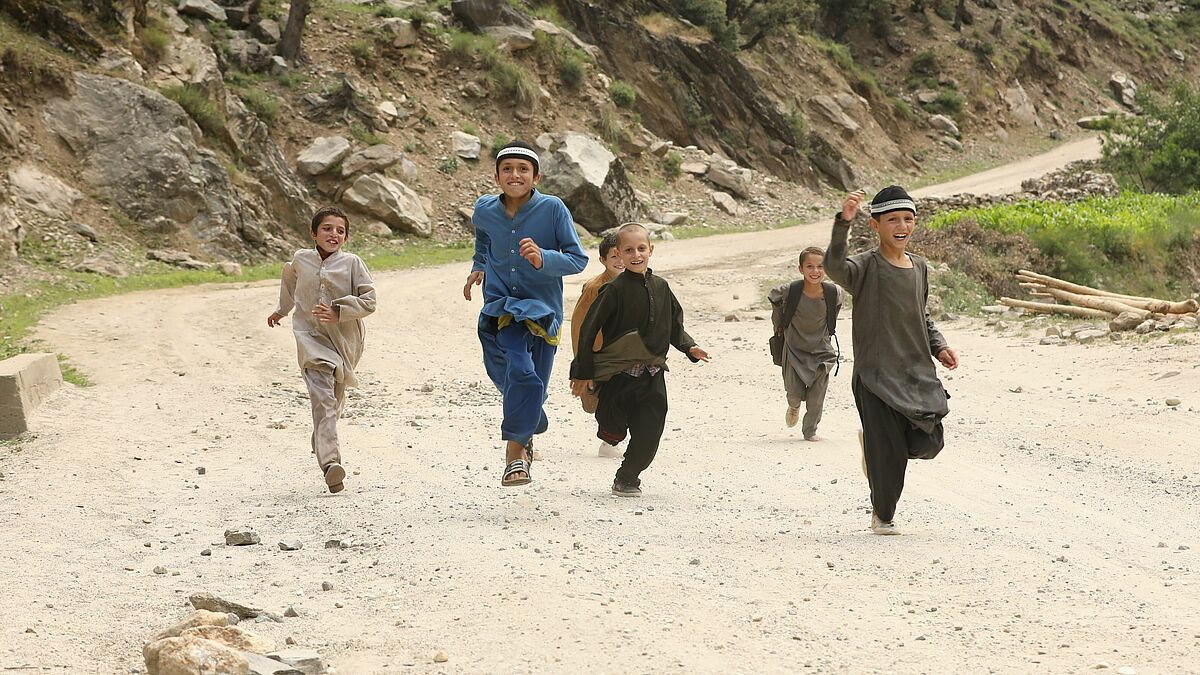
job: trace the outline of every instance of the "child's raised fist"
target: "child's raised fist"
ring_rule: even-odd
[[[856,190],[848,195],[843,204],[841,213],[843,221],[848,223],[854,219],[858,213],[859,207],[862,201],[866,196],[864,190]]]

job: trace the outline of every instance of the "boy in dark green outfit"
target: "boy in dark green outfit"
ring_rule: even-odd
[[[869,223],[880,239],[878,248],[847,258],[847,234],[865,195],[861,190],[850,193],[836,217],[824,264],[829,277],[852,293],[854,369],[852,388],[863,429],[860,438],[873,509],[870,529],[877,534],[900,534],[892,519],[903,488],[908,459],[933,459],[944,447],[942,420],[948,412],[948,395],[937,376],[933,358],[952,371],[958,366],[958,358],[927,314],[928,279],[925,259],[904,251],[916,225],[915,203],[903,188],[893,185],[880,191],[871,202]]]

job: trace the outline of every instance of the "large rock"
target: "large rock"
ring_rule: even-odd
[[[253,38],[235,37],[228,44],[228,55],[233,64],[243,71],[256,73],[269,71],[272,66],[272,58],[275,52],[269,47]]]
[[[173,637],[150,643],[143,648],[143,655],[148,675],[249,675],[249,665],[245,657],[232,648],[215,641],[194,637]]]
[[[183,0],[179,3],[178,10],[179,13],[204,19],[224,22],[228,18],[225,9],[211,0]]]
[[[475,160],[479,159],[482,145],[481,140],[476,136],[459,131],[454,131],[451,136],[452,148],[453,153],[458,157],[465,159],[471,159]]]
[[[26,231],[21,220],[17,216],[15,210],[4,204],[0,204],[0,260],[15,258],[19,252],[21,244],[26,236]]]
[[[834,98],[823,94],[812,97],[810,101],[814,108],[828,120],[847,133],[852,133],[858,131],[861,125],[847,114]]]
[[[323,672],[325,668],[319,653],[313,650],[292,648],[273,652],[267,655],[268,657],[290,666],[309,675],[318,675]]]
[[[265,44],[275,44],[279,42],[281,38],[281,30],[277,22],[271,19],[262,19],[250,27],[250,34],[256,39]]]
[[[809,133],[810,150],[809,155],[811,161],[829,180],[838,189],[844,191],[851,191],[859,188],[857,175],[852,165],[836,147],[825,139],[821,133],[815,130]]]
[[[730,162],[722,162],[718,161],[711,164],[705,178],[717,186],[725,188],[742,198],[749,198],[750,192],[751,177],[749,171],[738,167]]]
[[[227,172],[213,152],[199,146],[200,131],[181,107],[159,94],[121,79],[76,73],[74,97],[49,101],[45,107],[44,118],[47,129],[61,138],[76,157],[80,178],[92,194],[101,194],[119,207],[133,221],[153,227],[156,235],[220,258],[244,258],[251,250],[261,255],[276,255],[286,249],[272,238],[257,242],[244,236],[247,226],[246,209]]]
[[[740,214],[741,208],[732,196],[724,192],[716,191],[711,194],[711,199],[716,206],[729,215],[737,217]]]
[[[375,173],[380,173],[403,160],[405,156],[403,152],[390,144],[384,143],[371,146],[350,155],[342,164],[342,175],[348,177],[358,174]]]
[[[84,197],[79,191],[67,185],[57,178],[44,173],[35,167],[27,164],[23,164],[12,169],[7,173],[12,195],[18,203],[54,218],[65,220],[70,218],[76,203]]]
[[[201,609],[193,612],[176,624],[160,632],[150,639],[151,643],[159,640],[178,636],[186,629],[202,626],[229,626],[229,614],[224,612],[210,611]]]
[[[223,5],[227,16],[226,21],[230,27],[237,29],[245,29],[250,28],[252,22],[259,12],[260,0],[219,0],[219,4]]]
[[[323,174],[351,154],[351,143],[346,139],[339,136],[330,136],[328,137],[319,137],[297,156],[297,167],[300,172],[313,176]]]
[[[242,158],[246,171],[241,186],[247,208],[254,214],[254,218],[248,218],[243,230],[243,236],[250,241],[256,238],[269,239],[270,235],[254,223],[265,224],[269,230],[294,234],[307,238],[309,231],[308,222],[312,214],[311,196],[297,175],[293,172],[281,150],[274,142],[265,123],[247,108],[238,97],[231,93],[226,96],[226,114],[230,136]]]
[[[592,233],[598,233],[626,222],[637,220],[639,207],[634,191],[627,179],[623,163],[595,138],[581,133],[570,132],[554,136],[553,150],[541,158],[540,170],[543,175],[541,185],[545,192],[559,196],[568,206],[575,220]]]
[[[451,13],[470,29],[482,33],[486,28],[496,26],[511,26],[532,27],[532,20],[528,16],[510,7],[507,0],[452,0],[451,5]]]
[[[1032,102],[1021,84],[1017,82],[1015,86],[1006,90],[1004,97],[1014,119],[1024,124],[1041,127],[1042,123]]]
[[[535,42],[535,38],[533,30],[529,28],[514,26],[493,26],[485,29],[485,33],[494,39],[501,48],[511,52],[527,49],[533,46]]]
[[[415,25],[410,20],[392,17],[383,19],[380,27],[385,38],[390,39],[392,47],[403,48],[412,46],[418,43],[420,35]]]
[[[423,236],[429,236],[432,232],[431,224],[419,197],[415,192],[399,181],[380,174],[372,174],[359,177],[342,196],[342,202],[355,209],[377,217],[395,231]]]
[[[24,130],[18,122],[11,117],[0,101],[0,150],[7,149],[17,149]]]
[[[193,637],[211,640],[240,651],[247,651],[260,654],[264,654],[276,650],[276,643],[272,640],[255,634],[236,625],[228,626],[205,625],[188,628],[180,632],[180,637]]]
[[[929,122],[931,127],[937,130],[942,131],[956,138],[962,137],[959,128],[953,120],[946,116],[941,114],[930,116]]]
[[[152,79],[158,87],[177,85],[190,85],[199,88],[205,92],[210,100],[218,101],[224,99],[224,84],[218,59],[211,47],[198,39],[183,34],[174,37],[166,53],[161,60]]]
[[[1114,98],[1123,105],[1131,109],[1136,109],[1137,84],[1128,74],[1121,72],[1116,72],[1111,75],[1108,84]]]
[[[24,353],[0,361],[0,440],[19,435],[29,430],[30,415],[55,391],[63,385],[61,373],[56,355],[46,353]]]

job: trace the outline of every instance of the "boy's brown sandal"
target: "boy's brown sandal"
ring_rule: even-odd
[[[333,463],[324,468],[324,477],[330,493],[338,493],[344,489],[344,480],[346,473],[344,468],[339,463]]]

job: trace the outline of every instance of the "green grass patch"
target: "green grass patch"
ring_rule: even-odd
[[[238,92],[240,97],[247,107],[263,121],[269,125],[274,123],[280,110],[280,102],[274,95],[257,89],[249,89]]]
[[[283,261],[243,267],[243,276],[229,277],[216,270],[182,270],[166,267],[120,279],[79,272],[55,270],[59,278],[52,283],[39,284],[23,292],[0,296],[0,360],[23,353],[43,350],[44,346],[30,340],[28,336],[41,318],[54,309],[76,302],[141,291],[176,288],[208,283],[242,283],[279,278]],[[350,249],[361,257],[373,271],[381,271],[438,265],[469,260],[474,251],[472,241],[444,244],[420,240],[402,240]],[[81,386],[88,385],[86,374],[80,372],[60,355],[65,380]],[[265,315],[270,312],[270,307],[264,306],[261,310]]]
[[[1200,249],[1196,234],[1200,231],[1200,191],[1180,196],[1128,193],[1112,198],[1094,198],[1071,204],[1036,201],[951,212],[935,216],[926,223],[930,229],[937,229],[966,218],[974,219],[981,228],[1007,234],[1022,234],[1052,262],[1054,268],[1047,273],[1067,280],[1113,291],[1140,295],[1171,296],[1190,293],[1190,281],[1185,272],[1195,262]]]
[[[622,108],[629,109],[633,107],[636,101],[637,96],[636,91],[631,85],[619,80],[614,80],[609,89],[610,98],[616,105]]]
[[[175,85],[164,87],[160,91],[163,95],[179,104],[196,123],[205,134],[217,140],[222,140],[227,137],[226,120],[222,110],[214,103],[202,89],[191,85]]]

